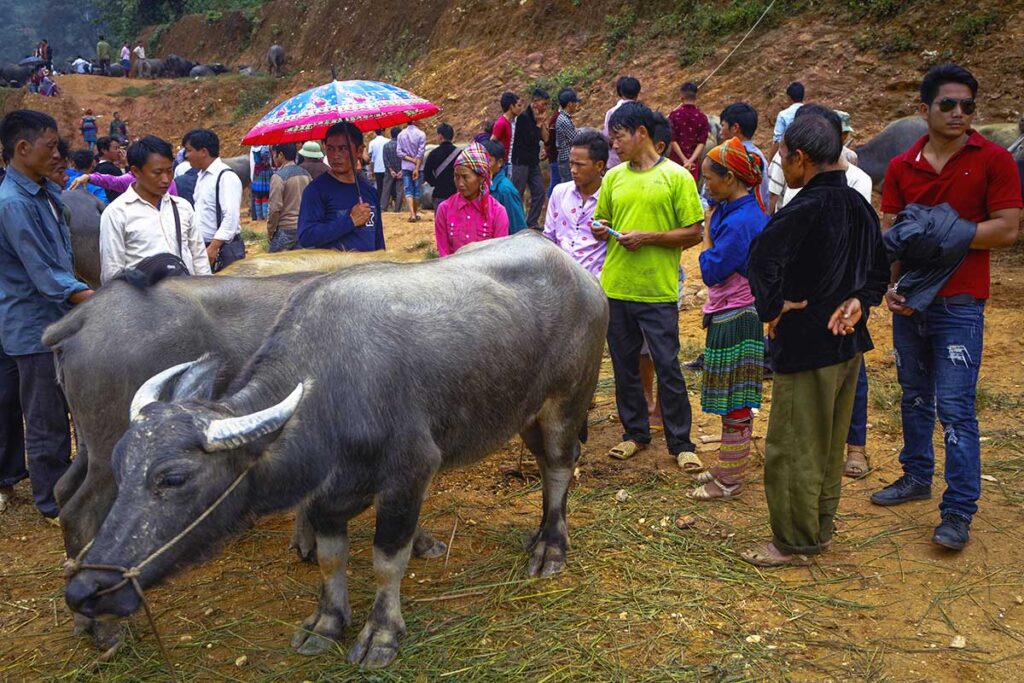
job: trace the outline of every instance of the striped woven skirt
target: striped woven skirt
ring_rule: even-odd
[[[703,412],[725,416],[730,411],[742,408],[759,408],[761,403],[764,360],[763,326],[753,306],[713,313],[707,330],[701,398]]]

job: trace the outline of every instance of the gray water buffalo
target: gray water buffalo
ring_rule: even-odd
[[[108,68],[107,75],[108,77],[123,78],[126,73],[124,67],[120,64],[111,64]]]
[[[238,175],[242,183],[243,187],[247,187],[251,184],[249,155],[241,155],[234,157],[222,158],[226,165]]]
[[[858,156],[858,166],[868,174],[876,187],[882,185],[890,160],[909,149],[917,140],[927,133],[927,123],[917,115],[899,119],[889,124],[877,135],[869,141],[855,149]],[[976,130],[985,137],[1007,148],[1022,134],[1021,123],[993,123],[975,125]]]
[[[65,597],[70,608],[87,616],[132,614],[141,603],[120,572],[102,566],[124,567],[145,588],[210,554],[211,549],[256,516],[304,504],[315,530],[323,584],[319,605],[291,642],[301,654],[330,650],[352,621],[347,588],[348,520],[372,505],[377,509],[372,559],[378,587],[373,607],[348,656],[350,662],[380,668],[395,659],[403,626],[399,587],[412,551],[421,505],[432,477],[442,469],[466,465],[496,450],[518,431],[540,464],[544,508],[538,530],[530,536],[529,575],[549,576],[563,569],[568,545],[566,499],[579,449],[578,435],[597,384],[608,318],[607,301],[596,280],[547,239],[527,233],[473,245],[448,258],[421,263],[360,265],[312,280],[295,292],[257,353],[222,394],[223,381],[231,375],[216,357],[205,357],[166,370],[145,383],[132,400],[131,425],[117,445],[112,459],[118,478],[118,495],[92,546],[71,569]],[[204,520],[170,542],[203,514]],[[106,371],[125,373],[127,362]]]
[[[229,71],[228,67],[221,63],[212,63],[208,64],[202,64],[194,66],[187,75],[193,78],[208,77],[220,75]]]
[[[275,44],[269,48],[266,59],[268,72],[271,76],[278,77],[283,76],[283,71],[286,60],[286,54],[284,49],[281,45]]]
[[[138,61],[138,69],[140,77],[151,79],[162,77],[164,70],[164,59],[146,59]]]
[[[164,65],[162,73],[163,77],[178,78],[188,77],[192,69],[197,66],[196,62],[186,59],[174,54],[170,54],[164,60]]]
[[[64,191],[61,195],[61,200],[70,211],[70,220],[69,229],[76,273],[94,289],[100,287],[100,267],[99,244],[100,218],[105,206],[101,200],[83,187],[72,191]]]
[[[0,66],[0,80],[4,86],[21,87],[25,86],[28,82],[32,75],[33,71],[32,67],[10,64]]]

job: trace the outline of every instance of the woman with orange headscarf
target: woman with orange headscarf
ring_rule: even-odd
[[[764,343],[762,325],[754,307],[754,300],[746,276],[746,263],[751,242],[764,228],[768,220],[760,193],[760,185],[763,171],[761,159],[747,150],[737,137],[707,152],[702,168],[708,192],[718,204],[704,237],[704,249],[698,258],[702,277],[708,288],[708,296],[704,309],[704,325],[707,330],[701,401],[703,411],[722,416],[722,437],[717,463],[696,478],[700,485],[689,495],[696,500],[728,499],[739,493],[744,481],[743,475],[749,460],[752,431],[752,409],[761,406]]]

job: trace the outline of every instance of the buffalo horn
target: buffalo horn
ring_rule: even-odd
[[[134,421],[138,418],[142,409],[151,403],[159,401],[164,388],[168,382],[194,365],[197,361],[189,361],[166,369],[153,376],[138,388],[130,407],[130,420]]]
[[[303,384],[299,383],[289,396],[279,403],[269,408],[251,414],[211,421],[205,431],[205,440],[204,449],[208,451],[226,450],[236,448],[273,432],[282,427],[296,410],[303,393]]]

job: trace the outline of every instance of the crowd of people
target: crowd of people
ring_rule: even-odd
[[[252,150],[252,218],[266,221],[271,252],[310,247],[364,252],[384,249],[383,210],[406,211],[410,222],[420,222],[425,180],[431,186],[437,255],[444,259],[468,244],[532,229],[544,235],[599,281],[610,302],[607,337],[622,437],[607,455],[625,460],[650,447],[653,430],[662,429],[669,456],[695,480],[688,496],[697,501],[727,500],[742,495],[749,476],[754,421],[767,369],[775,377],[765,445],[765,489],[773,537],[741,556],[759,567],[801,563],[831,547],[842,477],[867,474],[866,433],[868,379],[863,357],[874,348],[868,326],[869,310],[884,302],[892,313],[904,436],[901,478],[870,497],[879,506],[930,498],[935,456],[931,439],[936,416],[945,429],[946,487],[932,541],[957,551],[966,545],[980,492],[979,435],[974,401],[981,358],[985,301],[989,295],[989,250],[1011,245],[1017,237],[1022,204],[1018,171],[1008,152],[971,129],[979,83],[965,68],[949,64],[932,68],[921,82],[919,111],[929,132],[888,166],[879,216],[871,206],[871,183],[845,143],[852,130],[849,114],[805,100],[804,86],[796,81],[785,90],[791,104],[778,115],[767,155],[753,141],[761,116],[748,102],[732,102],[721,111],[717,142],[692,82],[680,86],[681,104],[666,116],[642,104],[640,80],[622,76],[601,130],[576,127],[580,96],[572,89],[502,94],[499,117],[463,148],[449,123],[436,126],[436,147],[427,154],[427,134],[415,123],[376,132],[371,141],[351,122],[333,124],[320,141],[272,145]],[[98,137],[90,111],[81,124],[87,148],[69,154],[50,116],[24,109],[5,116],[0,129],[7,175],[0,188],[0,326],[4,447],[0,468],[0,498],[10,498],[12,485],[30,475],[36,506],[49,519],[58,515],[51,489],[70,459],[68,417],[41,330],[94,292],[75,275],[61,192],[90,191],[103,204],[100,234],[102,279],[211,274],[246,255],[240,232],[241,182],[221,158],[217,133],[200,127],[184,134],[177,156],[170,143],[150,134],[126,146],[127,125],[115,114],[108,136]],[[721,419],[720,449],[712,463],[698,457],[692,435],[692,410],[680,361],[681,251],[699,246],[699,276],[707,288],[704,353],[690,365],[701,370],[700,409]],[[915,238],[963,253],[959,267],[912,259]],[[968,235],[955,246],[943,242],[950,213]],[[544,187],[542,161],[547,161],[552,183]]]

